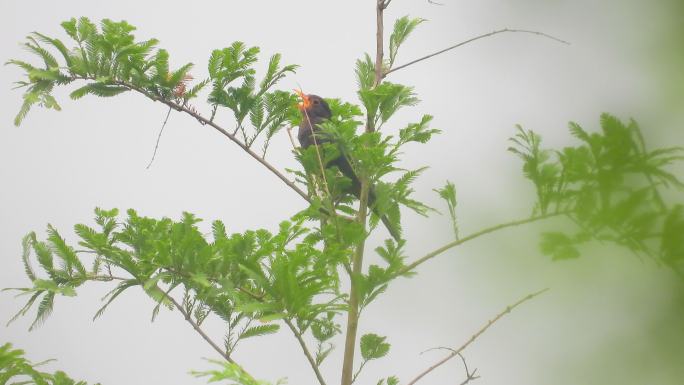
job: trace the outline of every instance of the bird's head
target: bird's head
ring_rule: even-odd
[[[298,107],[303,116],[309,119],[329,119],[332,115],[330,108],[326,101],[321,97],[317,95],[305,94],[300,90],[294,90],[301,97],[301,101],[298,105]]]

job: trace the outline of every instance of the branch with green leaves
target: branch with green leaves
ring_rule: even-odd
[[[0,384],[6,384],[47,385],[87,385],[86,381],[78,381],[73,379],[62,371],[56,371],[52,373],[39,370],[40,367],[54,360],[48,360],[36,363],[31,362],[24,357],[24,350],[14,349],[11,344],[6,343],[0,347]]]
[[[601,132],[590,133],[576,123],[570,123],[570,131],[581,144],[557,150],[541,148],[541,138],[536,133],[518,127],[518,134],[511,139],[513,145],[509,150],[523,159],[523,173],[534,185],[537,201],[534,211],[538,216],[564,212],[576,224],[577,232],[569,235],[562,232],[546,232],[542,234],[541,250],[555,260],[577,258],[580,254],[578,247],[591,241],[610,242],[626,248],[635,254],[648,257],[671,268],[681,274],[684,263],[684,240],[681,236],[684,225],[684,206],[675,202],[666,202],[661,195],[661,190],[674,188],[682,190],[684,184],[669,170],[684,158],[684,147],[674,147],[647,149],[640,127],[634,120],[624,123],[609,114],[601,116]]]
[[[84,81],[88,83],[70,92],[71,99],[79,99],[87,95],[112,97],[127,91],[135,91],[154,101],[158,101],[177,111],[186,113],[205,125],[209,125],[236,144],[301,196],[308,200],[308,195],[265,159],[266,151],[274,135],[297,119],[294,93],[272,89],[278,82],[296,70],[296,65],[281,65],[281,54],[271,55],[265,75],[257,82],[255,68],[259,49],[237,41],[227,48],[213,51],[209,60],[208,77],[191,86],[193,63],[185,64],[175,70],[170,70],[169,53],[163,49],[156,49],[158,42],[155,38],[137,42],[132,32],[136,29],[125,21],[115,22],[104,18],[99,28],[86,17],[63,22],[61,26],[75,45],[69,48],[61,40],[36,32],[27,37],[25,48],[42,60],[42,66],[14,59],[6,63],[20,67],[25,73],[27,79],[16,82],[17,88],[24,88],[23,103],[14,121],[19,126],[34,105],[61,111],[61,107],[52,94],[55,88]],[[212,88],[207,100],[212,111],[209,119],[201,115],[193,104],[206,86]],[[232,132],[213,121],[222,108],[231,111],[235,126]],[[260,138],[263,147],[261,156],[252,149]],[[57,56],[49,50],[57,51]]]
[[[207,78],[192,85],[191,63],[171,71],[168,52],[156,48],[157,40],[136,41],[129,23],[103,20],[99,28],[85,17],[61,24],[74,44],[70,49],[61,40],[36,33],[27,38],[26,48],[41,60],[41,66],[18,60],[8,62],[23,69],[27,78],[17,84],[27,90],[15,124],[19,124],[34,105],[57,110],[61,108],[51,93],[56,87],[86,81],[70,95],[75,100],[89,94],[107,98],[128,91],[138,92],[219,131],[306,200],[310,205],[281,223],[277,231],[259,229],[229,234],[223,221],[214,221],[207,236],[198,217],[185,212],[180,220],[147,218],[130,209],[122,219],[117,210],[95,210],[95,228],[81,223],[74,227],[79,247],[70,246],[56,229],[48,225],[46,241],[31,233],[24,238],[22,259],[31,287],[16,289],[29,300],[11,321],[38,307],[31,329],[38,327],[51,313],[57,296],[74,296],[85,282],[117,282],[93,318],[97,318],[125,291],[136,286],[153,300],[152,319],[165,307],[178,310],[199,334],[225,359],[220,370],[198,373],[214,380],[226,380],[245,385],[262,384],[232,361],[231,355],[246,339],[277,333],[283,323],[291,330],[320,385],[326,385],[321,366],[335,346],[335,338],[343,334],[345,347],[341,385],[354,383],[368,362],[384,357],[390,349],[384,337],[372,333],[357,339],[358,322],[365,308],[386,292],[396,278],[414,276],[418,266],[462,244],[500,230],[557,217],[567,218],[576,225],[577,233],[547,232],[542,235],[541,250],[556,260],[578,257],[579,246],[592,240],[620,245],[639,255],[647,255],[679,272],[684,264],[684,208],[666,200],[660,190],[683,185],[668,169],[683,158],[681,147],[647,150],[639,125],[632,121],[626,124],[609,115],[602,116],[600,132],[591,133],[572,123],[571,130],[581,144],[559,150],[543,149],[539,134],[519,128],[510,150],[523,160],[523,173],[534,185],[535,205],[529,217],[489,227],[466,236],[460,236],[455,184],[450,182],[435,191],[446,203],[455,239],[408,263],[403,240],[388,239],[374,250],[382,262],[365,266],[362,262],[371,249],[366,240],[383,217],[401,231],[401,207],[426,217],[437,210],[413,198],[415,180],[426,168],[406,170],[398,166],[400,155],[412,145],[428,143],[440,131],[431,127],[432,115],[424,114],[415,122],[399,128],[391,120],[399,110],[414,106],[420,101],[410,86],[385,81],[388,74],[467,43],[504,32],[544,33],[508,29],[486,34],[400,66],[394,66],[401,46],[424,19],[398,18],[390,35],[387,59],[384,52],[383,15],[391,0],[377,0],[377,42],[375,61],[367,54],[356,62],[359,105],[332,98],[327,100],[333,117],[320,125],[322,144],[294,151],[302,170],[290,170],[294,182],[264,159],[271,139],[284,127],[297,125],[301,118],[295,107],[295,94],[274,89],[279,80],[295,71],[295,65],[281,65],[280,54],[271,56],[265,73],[258,81],[254,67],[260,50],[240,42],[211,52]],[[350,179],[326,164],[344,154],[361,183],[358,205],[349,192]],[[209,338],[200,327],[209,315],[223,319],[226,331],[223,347]],[[200,93],[205,91],[209,118],[197,112]],[[227,111],[235,127],[229,130],[215,122]],[[380,384],[395,385],[400,381],[394,376],[381,379]],[[338,320],[347,313],[347,330],[343,333]],[[37,261],[42,271],[36,272],[31,265]],[[359,350],[362,364],[353,364]],[[345,277],[349,280],[348,291],[343,290]],[[253,147],[262,144],[261,156]]]

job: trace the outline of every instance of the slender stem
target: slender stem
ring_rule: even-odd
[[[159,133],[156,142],[152,157],[149,163],[145,169],[149,169],[154,161],[158,150],[160,140],[169,118],[170,114],[172,110],[172,107],[169,107],[166,116]]]
[[[471,381],[479,378],[480,377],[476,375],[477,369],[474,369],[471,373],[468,368],[467,363],[464,357],[461,353],[457,353],[457,354],[461,359],[463,363],[466,374],[466,378],[462,383],[461,381],[460,385],[465,385],[469,383]]]
[[[359,375],[360,374],[367,363],[369,361],[365,360],[361,363],[361,364],[359,368],[353,376],[352,381],[352,383],[354,383]]]
[[[363,259],[366,237],[364,236],[357,244],[352,261],[352,266],[350,291],[343,363],[341,379],[341,385],[351,385],[354,379],[354,364],[356,340],[360,313],[359,302],[358,278],[362,273]],[[376,0],[376,51],[374,88],[380,84],[383,78],[383,58],[384,54],[383,47],[384,43],[383,39],[384,29],[383,21],[384,17],[384,9],[390,4],[391,0]],[[368,206],[368,200],[370,187],[367,178],[363,177],[361,181],[360,201],[357,216],[357,222],[362,225],[363,232],[365,235]],[[374,122],[367,118],[366,133],[375,131]]]
[[[384,76],[383,72],[384,70],[383,66],[384,50],[384,41],[383,37],[384,33],[384,19],[383,14],[385,7],[390,3],[385,4],[384,0],[377,0],[376,9],[376,48],[375,71],[375,80],[374,87],[380,84]]]
[[[441,50],[414,60],[386,71],[383,76],[387,76],[391,73],[428,59],[451,50],[475,41],[495,35],[508,32],[517,33],[525,33],[537,35],[551,39],[564,44],[571,44],[568,42],[542,32],[528,30],[506,28],[481,35],[475,37],[456,44]]]
[[[350,295],[348,309],[347,326],[345,338],[345,344],[343,366],[342,372],[341,385],[351,385],[353,381],[353,372],[355,349],[359,318],[359,300],[358,278],[362,273],[363,257],[366,238],[365,235],[357,245],[352,262],[352,267]],[[364,178],[361,182],[361,194],[357,220],[363,227],[363,231],[365,234],[369,188],[367,180]]]
[[[449,243],[443,246],[438,248],[422,257],[398,271],[397,276],[407,273],[429,260],[442,253],[452,248],[479,237],[508,227],[513,227],[562,215],[569,214],[566,212],[557,212],[514,221],[513,221],[486,228],[477,232]]]
[[[191,116],[202,124],[210,126],[239,146],[244,151],[264,166],[275,175],[289,187],[306,200],[310,202],[310,199],[306,193],[298,187],[284,175],[257,153],[253,151],[245,144],[239,140],[236,136],[209,119],[205,118],[192,109],[174,102],[160,98],[141,88],[129,83],[117,80],[114,83],[140,93],[154,101],[158,101],[178,111],[184,112]],[[74,80],[78,79],[89,80],[97,80],[93,77],[75,77]]]
[[[657,204],[662,212],[665,212],[667,208],[657,187],[657,185],[654,181],[650,172],[646,171],[645,170],[645,174],[651,186],[654,193],[654,197]],[[641,148],[640,149],[642,154],[645,155],[647,154],[646,144],[642,133],[639,127],[632,120],[630,126],[634,127],[633,131],[635,132]]]
[[[203,339],[227,361],[231,363],[236,364],[236,362],[225,352],[213,341],[209,337],[200,327],[197,323],[193,321],[189,313],[171,296],[167,294],[167,297],[181,313],[189,324],[193,327],[197,333],[201,335]]]
[[[483,327],[474,334],[461,346],[457,349],[455,349],[447,356],[422,372],[406,385],[412,385],[429,373],[449,360],[458,355],[490,327],[504,316],[523,303],[532,299],[548,290],[548,288],[528,295],[519,300],[511,305],[509,305],[492,319],[487,322]]]
[[[306,345],[301,335],[301,334],[289,319],[285,318],[284,321],[290,329],[298,341],[301,347],[315,374],[320,385],[326,385],[325,381],[320,371],[318,366]]]
[[[293,333],[298,341],[316,376],[320,384],[321,385],[326,385],[323,377],[310,352],[302,338],[300,332],[295,327],[289,319],[285,318],[284,321]],[[237,290],[249,296],[255,300],[261,302],[265,301],[263,297],[248,290],[237,286]],[[179,310],[187,317],[186,312],[176,303],[174,299],[169,296]],[[166,269],[175,274],[184,275],[182,272],[178,272],[168,268]],[[206,277],[211,281],[217,282],[218,280],[213,277]],[[192,322],[191,318],[189,322]]]
[[[87,276],[87,279],[93,281],[97,281],[106,282],[114,280],[123,281],[123,280],[127,280],[129,278],[125,278],[116,276],[105,275],[105,276],[96,275],[98,276]]]

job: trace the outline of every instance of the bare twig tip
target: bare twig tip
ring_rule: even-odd
[[[523,33],[532,34],[544,37],[566,45],[570,45],[569,42],[543,32],[530,30],[520,29],[505,28],[480,35],[456,44],[428,55],[419,58],[402,65],[392,68],[385,72],[383,76],[385,76],[391,73],[428,59],[472,42],[499,34],[508,32],[515,33]]]

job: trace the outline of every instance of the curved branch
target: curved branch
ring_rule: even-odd
[[[477,232],[449,243],[425,255],[397,272],[396,277],[409,272],[418,266],[440,254],[452,248],[479,237],[505,228],[517,226],[554,217],[567,214],[567,212],[557,212],[555,213],[547,214],[520,220],[513,221],[486,228]]]
[[[191,317],[189,313],[171,296],[167,294],[166,296],[181,313],[184,317],[187,322],[201,335],[203,339],[211,345],[213,349],[217,351],[225,360],[233,364],[237,363],[225,352],[213,341],[209,337]]]
[[[508,32],[517,33],[523,33],[532,34],[548,38],[561,43],[569,45],[571,43],[542,32],[537,31],[505,28],[481,35],[475,37],[456,44],[449,47],[433,53],[414,60],[389,70],[384,73],[383,77],[388,75],[391,73],[428,59],[451,50],[475,41],[495,35]]]
[[[204,125],[209,125],[217,131],[225,136],[236,144],[244,151],[264,166],[275,175],[289,187],[307,201],[310,202],[309,195],[298,187],[283,174],[262,157],[250,149],[247,145],[242,142],[234,135],[215,123],[210,119],[204,117],[192,109],[169,100],[163,99],[156,96],[147,91],[132,84],[118,80],[113,83],[139,93],[154,101],[158,101],[178,111],[184,112],[192,117]],[[98,80],[93,77],[74,77],[73,80]]]
[[[306,357],[315,373],[315,374],[320,385],[326,385],[325,381],[314,359],[306,345],[300,333],[295,327],[289,319],[285,318],[284,321],[291,330],[295,336],[299,343]]]
[[[487,322],[487,324],[470,337],[462,346],[457,349],[452,350],[450,354],[421,373],[408,383],[406,385],[413,385],[422,378],[429,373],[449,360],[458,355],[476,339],[486,331],[490,327],[504,316],[523,303],[530,300],[539,295],[540,295],[550,289],[547,288],[531,294],[529,294],[513,304],[508,306],[493,318]]]

